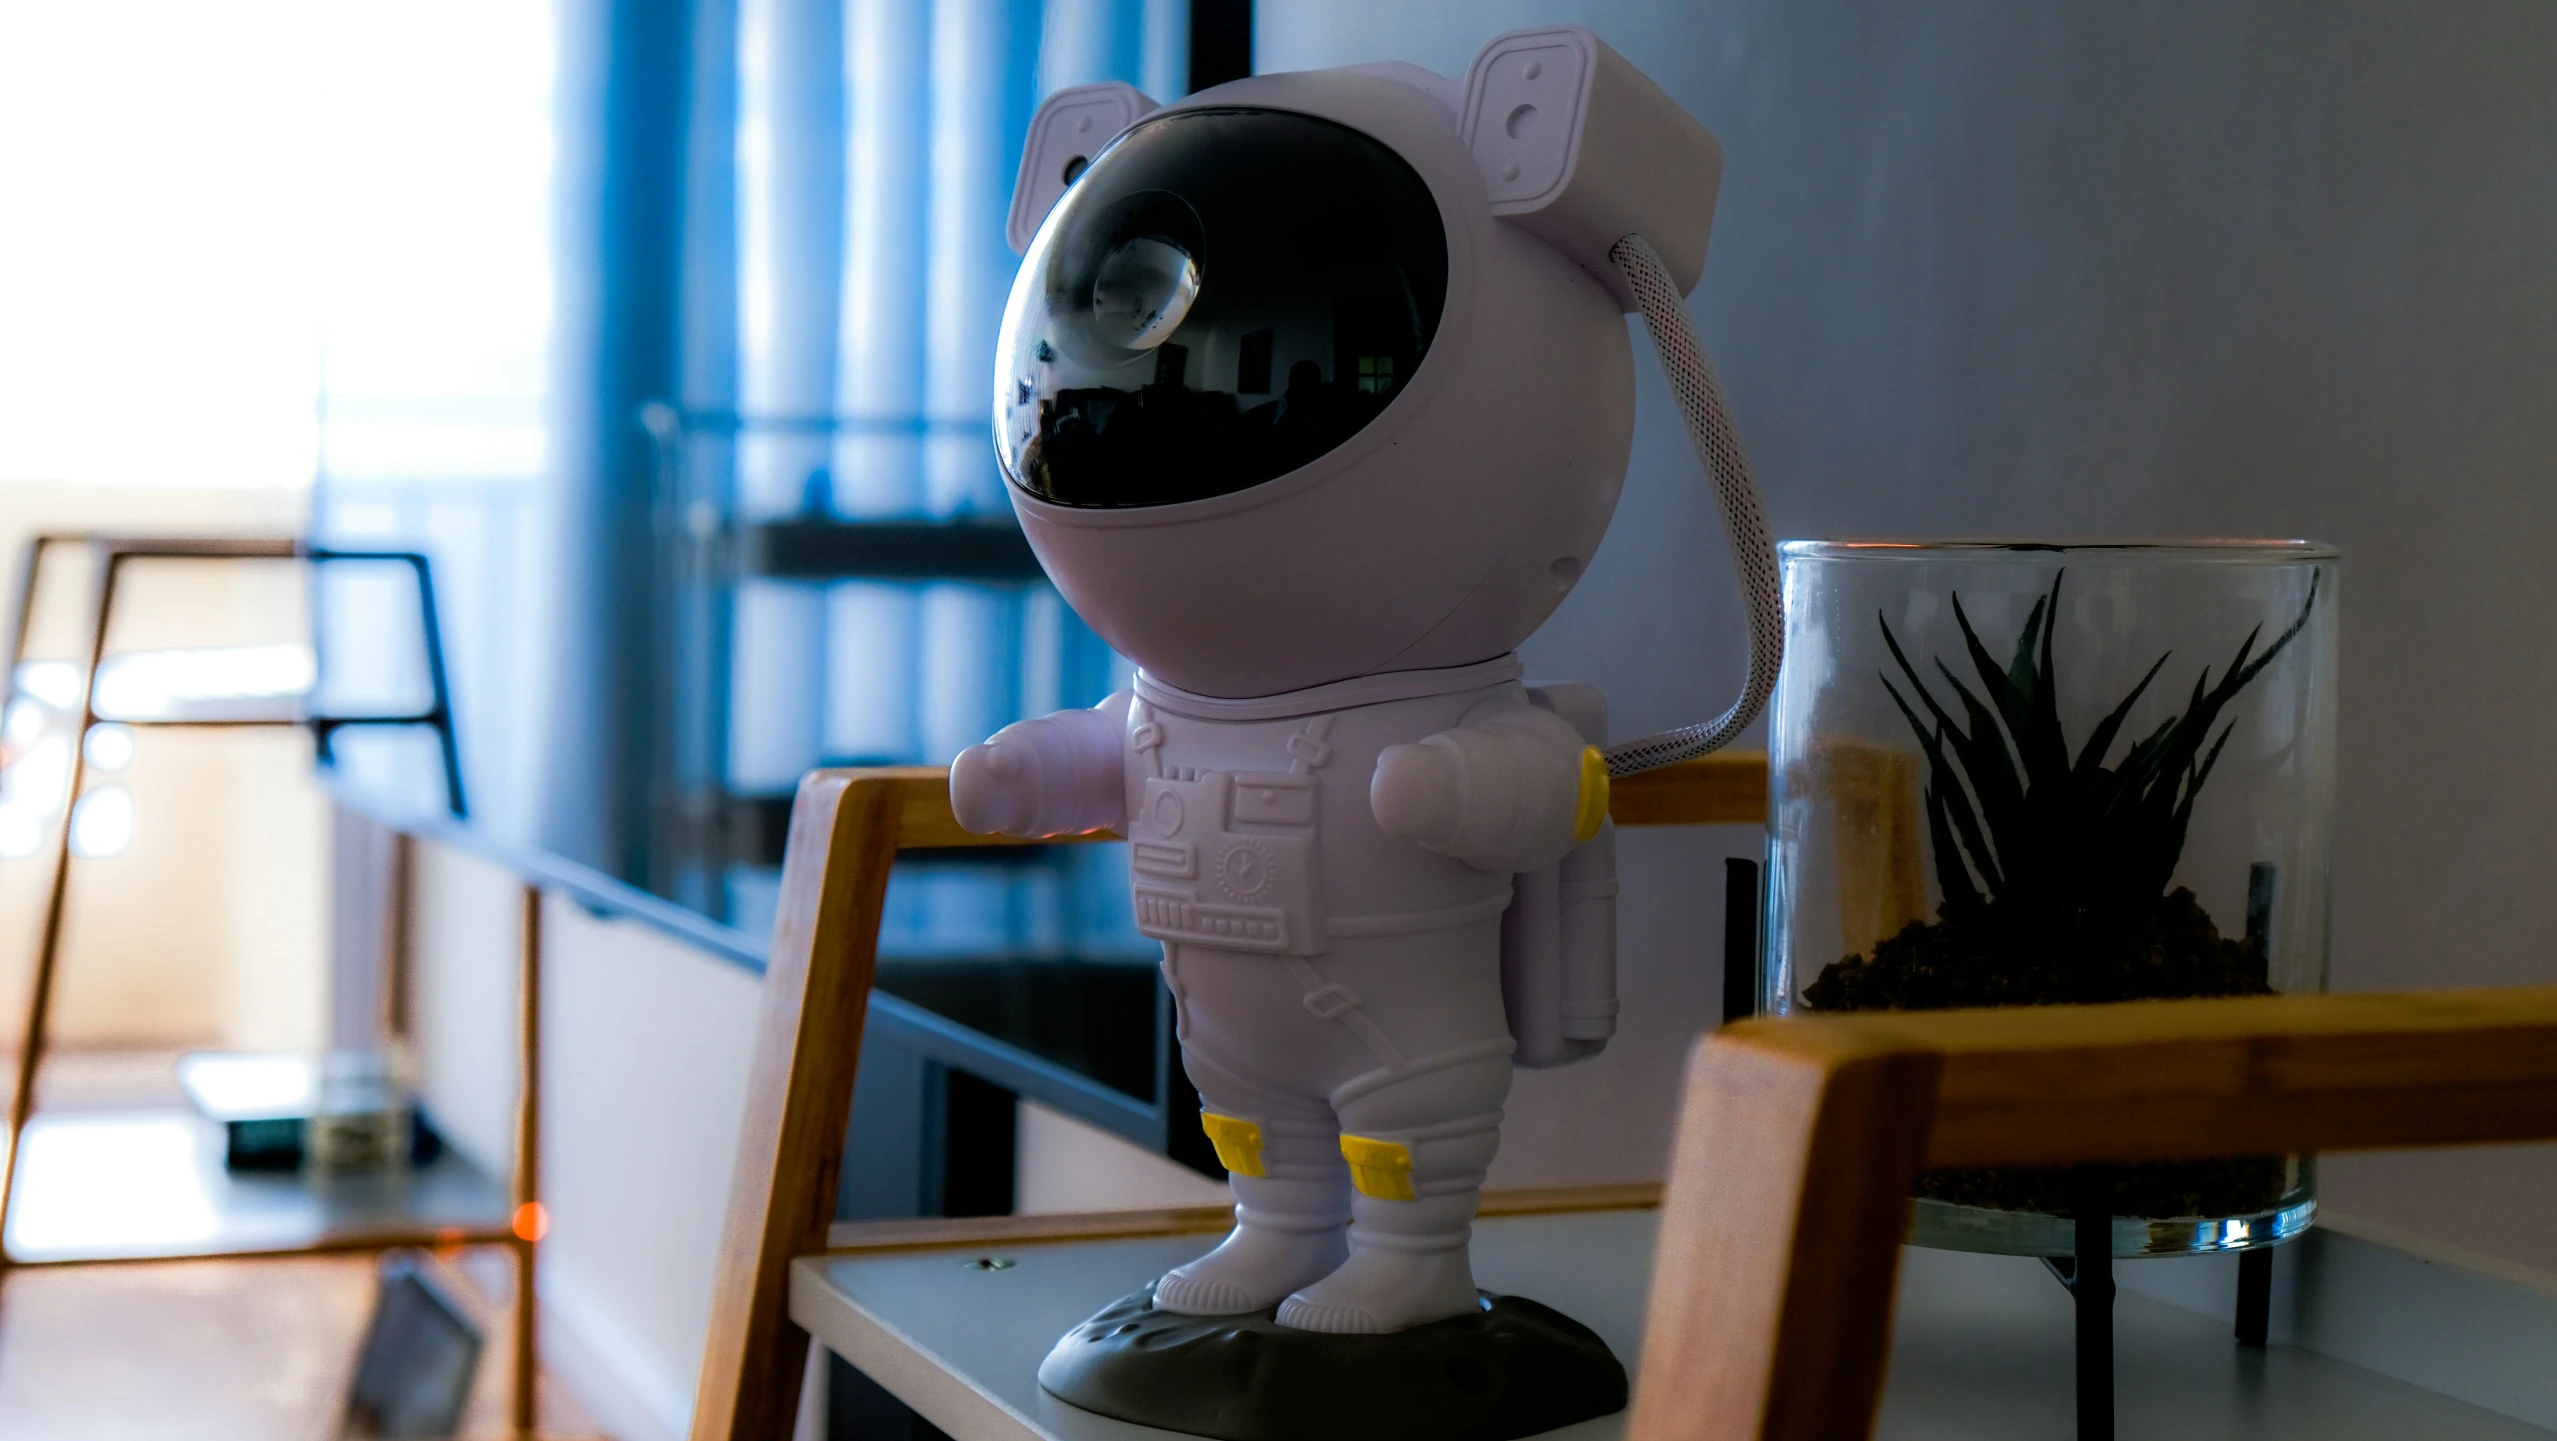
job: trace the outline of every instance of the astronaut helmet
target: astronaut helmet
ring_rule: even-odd
[[[1615,508],[1630,448],[1634,382],[1624,300],[1585,260],[1493,210],[1500,177],[1463,133],[1468,96],[1454,83],[1406,65],[1252,76],[1156,109],[1122,85],[1059,93],[1034,122],[1014,211],[1015,243],[1027,243],[996,346],[995,441],[1016,514],[1048,574],[1087,624],[1158,680],[1208,696],[1263,697],[1377,672],[1462,665],[1507,653],[1543,623],[1589,565]]]

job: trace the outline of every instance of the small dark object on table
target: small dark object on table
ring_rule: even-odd
[[[1629,1395],[1625,1369],[1594,1331],[1527,1298],[1485,1296],[1485,1309],[1388,1335],[1331,1335],[1278,1326],[1274,1310],[1245,1316],[1197,1317],[1153,1310],[1151,1284],[1102,1310],[1062,1338],[1038,1370],[1042,1388],[1080,1408],[1133,1423],[1230,1441],[1416,1441],[1510,1441],[1622,1410]]]

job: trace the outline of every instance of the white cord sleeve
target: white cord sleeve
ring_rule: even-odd
[[[1692,443],[1714,486],[1747,606],[1751,640],[1748,668],[1740,697],[1716,719],[1608,746],[1603,753],[1610,776],[1623,776],[1707,754],[1730,743],[1753,721],[1773,693],[1782,657],[1785,631],[1778,566],[1748,463],[1712,369],[1702,351],[1680,293],[1655,249],[1639,234],[1627,234],[1610,249],[1610,257],[1626,277],[1669,378]]]

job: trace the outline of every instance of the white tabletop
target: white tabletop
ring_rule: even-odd
[[[28,1262],[141,1259],[288,1250],[378,1236],[432,1234],[440,1230],[491,1232],[503,1227],[512,1207],[505,1190],[450,1149],[429,1166],[333,1176],[306,1172],[231,1172],[224,1169],[222,1127],[182,1106],[125,1110],[64,1110],[36,1115],[25,1133],[20,1171],[6,1224],[8,1254]]]
[[[790,1311],[796,1323],[959,1441],[1131,1441],[1175,1435],[1083,1413],[1040,1391],[1034,1370],[1058,1337],[1092,1312],[1208,1248],[1214,1236],[1188,1235],[805,1258],[793,1268]],[[2118,1427],[2124,1437],[2357,1441],[2440,1435],[2495,1441],[2553,1434],[2314,1353],[2277,1345],[2257,1352],[2235,1346],[2222,1323],[2126,1291],[2116,1312]],[[2072,1300],[2036,1260],[1914,1250],[1905,1253],[1890,1376],[1877,1435],[1897,1441],[2070,1436],[2074,1430]],[[1497,1218],[1476,1225],[1477,1278],[1487,1289],[1533,1297],[1595,1329],[1631,1368],[1638,1356],[1656,1212],[1619,1211]],[[1621,1415],[1546,1434],[1554,1441],[1598,1441],[1623,1435]],[[991,1254],[1016,1262],[1003,1270],[972,1269],[965,1262]]]

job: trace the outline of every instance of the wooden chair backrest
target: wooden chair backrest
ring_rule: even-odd
[[[945,768],[819,770],[803,779],[794,802],[743,1126],[717,1265],[717,1283],[692,1423],[692,1441],[785,1441],[794,1421],[809,1338],[787,1319],[788,1269],[794,1257],[823,1251],[831,1222],[890,867],[898,851],[1014,843],[964,832],[951,812]],[[1768,779],[1764,753],[1726,753],[1626,778],[1612,786],[1611,815],[1619,826],[1761,824],[1766,814]],[[1118,840],[1099,832],[1025,844]]]
[[[1922,1168],[2003,1164],[2053,1165],[2557,1139],[2557,988],[2385,995],[2313,996],[1741,1021],[1707,1039],[1690,1067],[1665,1199],[1631,1434],[1640,1441],[1824,1441],[1870,1435],[1886,1362],[1891,1302],[1913,1180]]]

